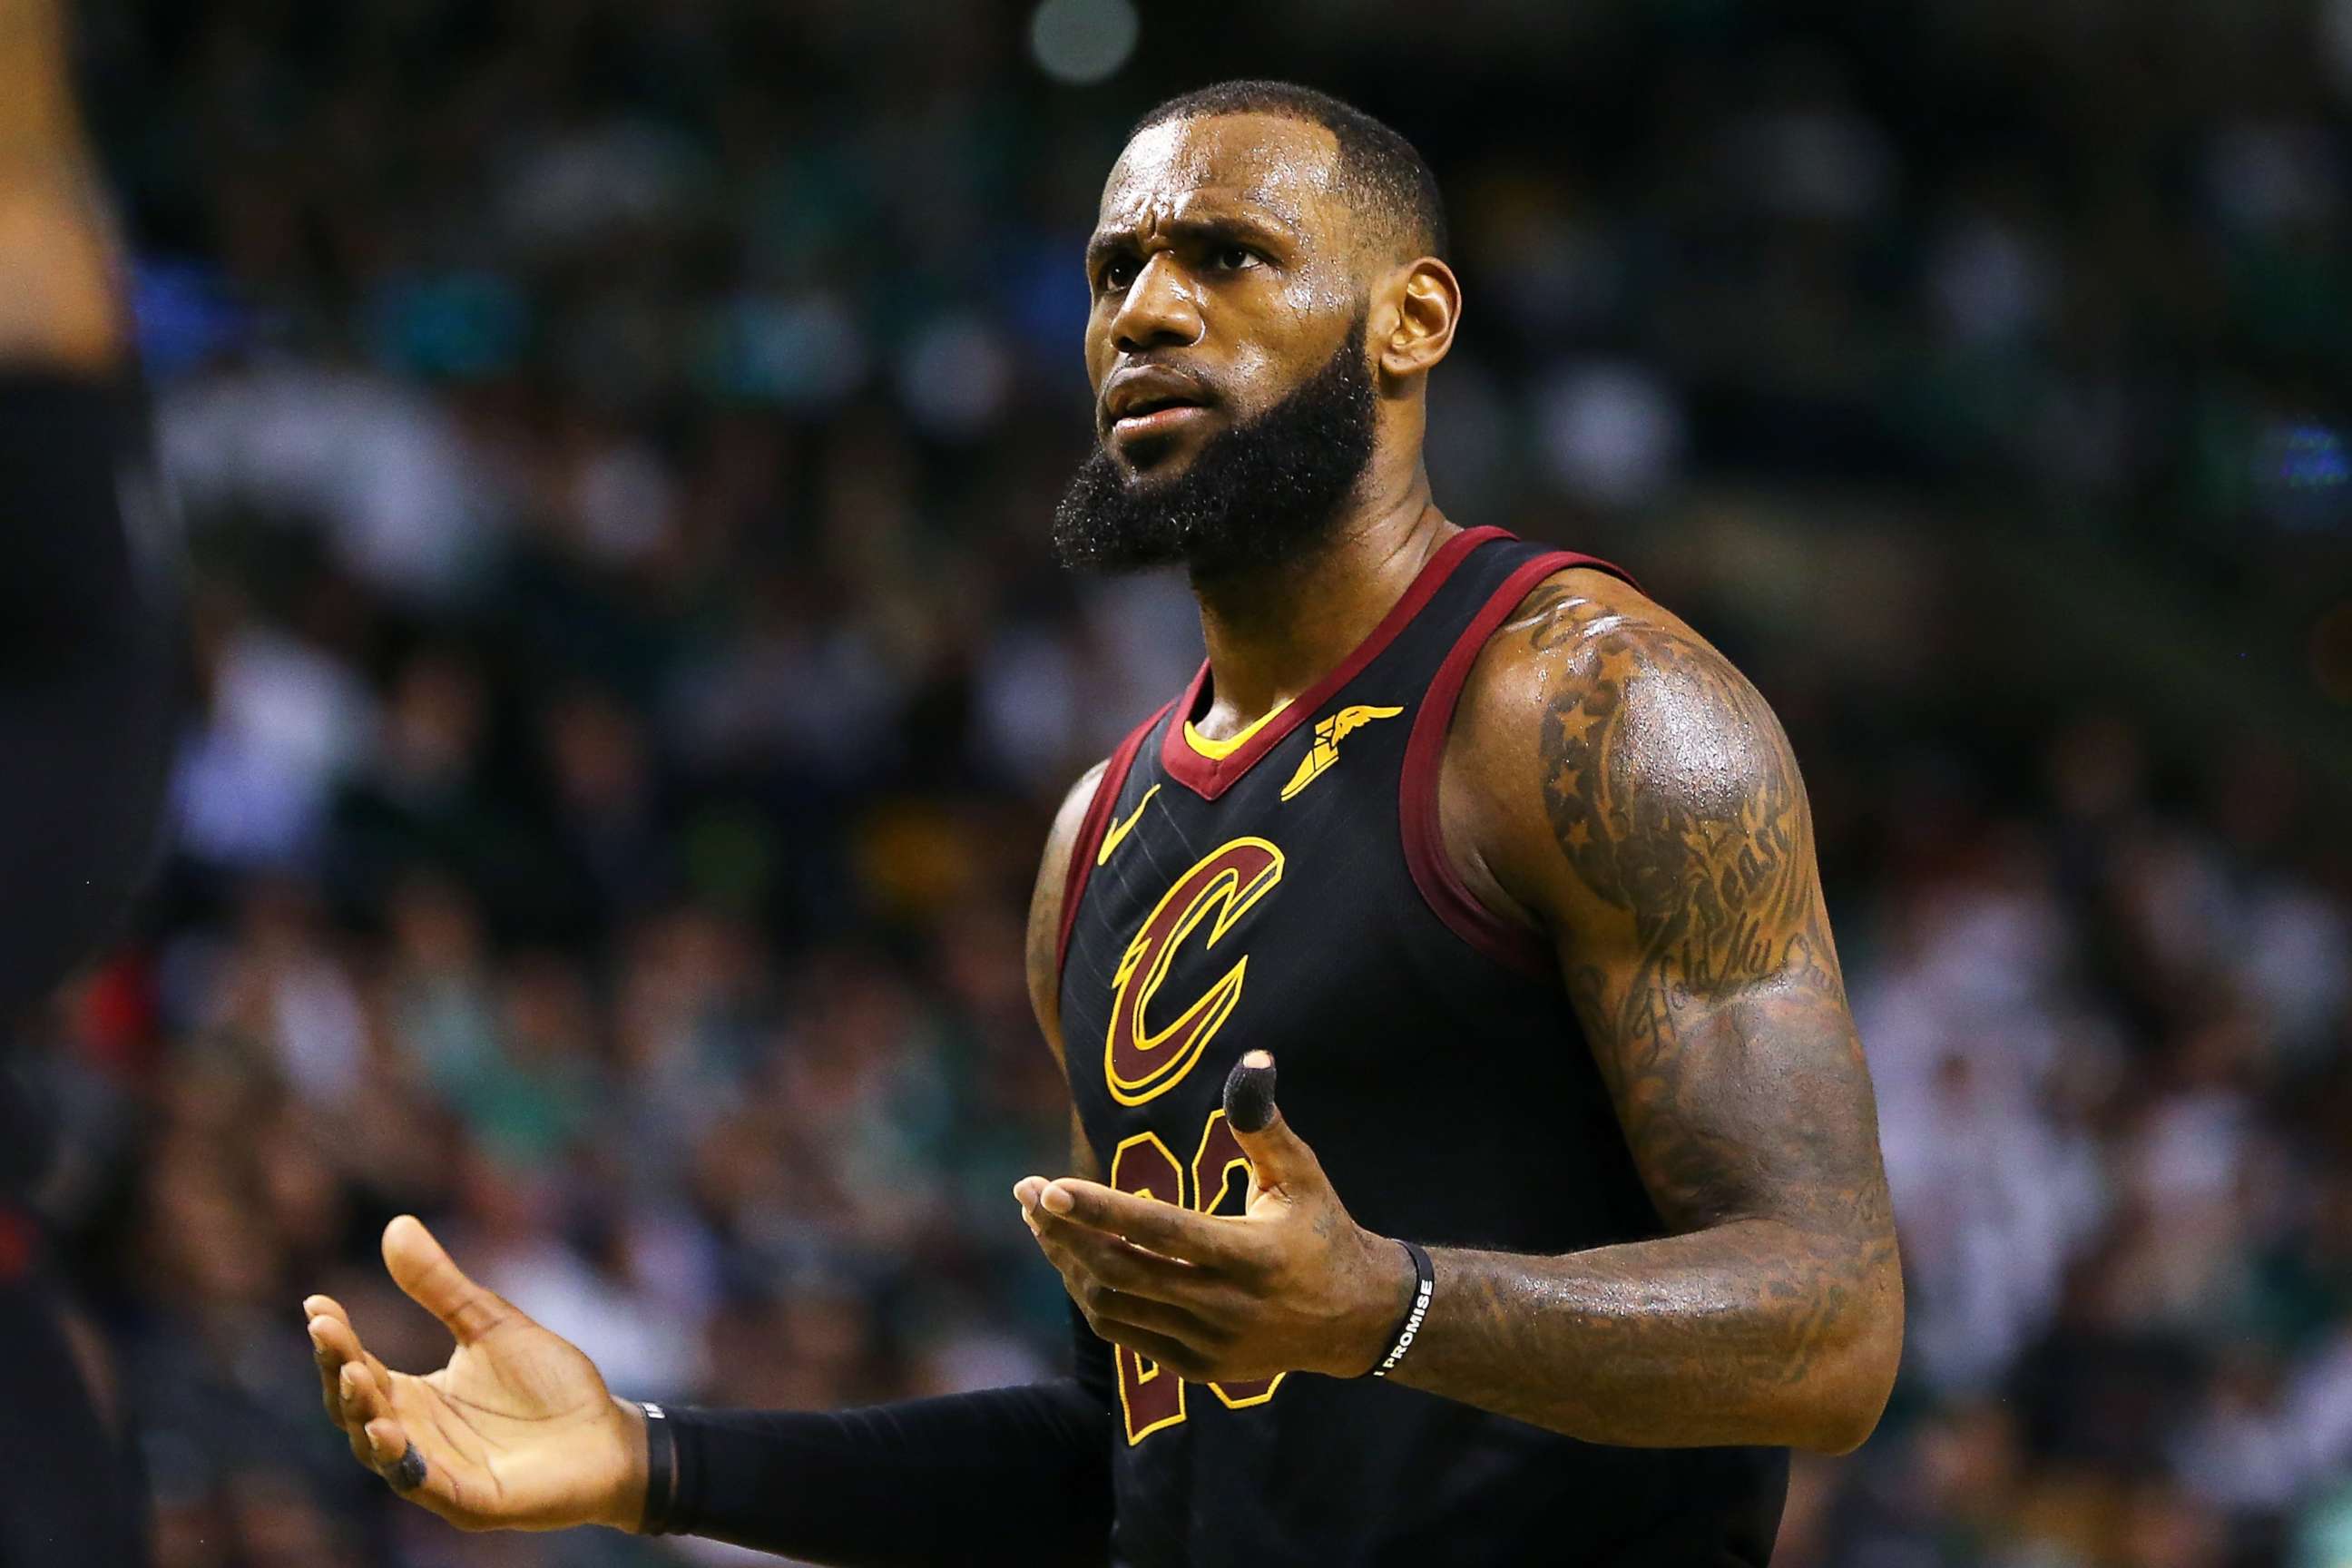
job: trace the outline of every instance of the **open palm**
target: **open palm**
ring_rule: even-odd
[[[396,1285],[446,1326],[457,1344],[444,1368],[423,1375],[391,1371],[364,1348],[341,1305],[322,1295],[303,1301],[328,1415],[349,1437],[354,1456],[414,1501],[461,1528],[551,1530],[593,1522],[634,1530],[642,1511],[644,1483],[640,1417],[611,1396],[594,1364],[580,1351],[466,1277],[419,1221],[404,1215],[388,1225],[383,1241],[383,1258]]]

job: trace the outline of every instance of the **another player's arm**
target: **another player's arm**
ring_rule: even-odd
[[[41,366],[96,376],[111,373],[125,352],[123,313],[116,292],[111,231],[71,100],[61,13],[56,0],[0,0],[0,364],[19,369]]]
[[[1711,646],[1633,590],[1588,572],[1547,584],[1487,649],[1457,721],[1447,762],[1448,844],[1547,929],[1639,1170],[1668,1235],[1559,1258],[1433,1248],[1438,1281],[1430,1314],[1397,1380],[1589,1440],[1624,1445],[1767,1444],[1844,1452],[1869,1435],[1888,1395],[1900,1352],[1903,1291],[1870,1079],[1847,1004],[1819,885],[1808,801],[1785,735],[1759,693]]]
[[[0,1022],[45,995],[111,928],[152,858],[173,738],[178,730],[178,623],[172,546],[162,536],[143,414],[129,392],[130,353],[110,226],[71,100],[61,7],[55,0],[0,0],[0,885],[8,890],[8,914],[0,917]]]

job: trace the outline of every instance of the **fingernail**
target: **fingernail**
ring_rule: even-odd
[[[1040,1199],[1041,1206],[1056,1215],[1066,1215],[1074,1208],[1074,1200],[1066,1191],[1056,1186],[1048,1185]]]

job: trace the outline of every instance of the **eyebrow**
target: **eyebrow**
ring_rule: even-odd
[[[1277,219],[1234,214],[1210,217],[1177,219],[1161,226],[1173,242],[1196,246],[1235,242],[1285,247],[1296,243],[1297,234],[1290,226]],[[1137,249],[1134,229],[1096,232],[1085,248],[1085,267],[1090,279],[1108,258]]]

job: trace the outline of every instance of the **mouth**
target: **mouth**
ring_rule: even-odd
[[[1213,388],[1202,376],[1173,365],[1141,365],[1124,368],[1105,386],[1102,434],[1106,441],[1123,445],[1170,437],[1201,421],[1218,401]]]
[[[1120,440],[1129,440],[1171,434],[1210,412],[1204,404],[1177,396],[1156,396],[1138,399],[1126,406],[1111,423],[1110,434]]]

